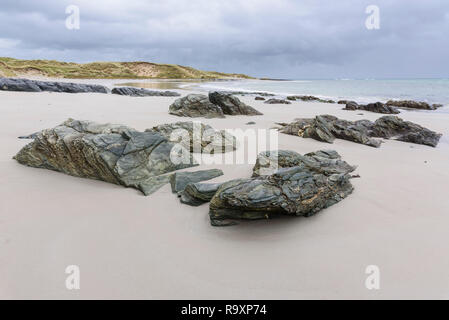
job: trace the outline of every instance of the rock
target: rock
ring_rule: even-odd
[[[254,98],[256,99],[255,100],[261,101],[265,101],[266,99],[263,97],[258,96]]]
[[[330,115],[322,115],[312,119],[298,119],[294,122],[283,126],[280,132],[287,134],[300,136],[306,138],[312,138],[316,140],[331,143],[337,138],[351,141],[374,147],[380,147],[381,141],[373,138],[379,138],[392,139],[414,143],[427,145],[435,147],[441,137],[441,135],[416,124],[402,120],[396,116],[385,116],[378,119],[374,123],[368,120],[360,120],[353,122],[339,119]]]
[[[345,108],[342,110],[363,110],[377,113],[386,114],[398,114],[401,112],[394,107],[388,106],[380,102],[373,103],[365,105],[360,105],[353,101],[348,101]]]
[[[246,123],[246,125],[254,125],[257,123],[253,121],[249,121],[251,122]]]
[[[322,150],[302,155],[298,154],[297,152],[286,150],[277,150],[275,151],[266,151],[259,154],[257,158],[256,163],[253,169],[253,177],[264,175],[271,175],[280,168],[295,167],[293,166],[304,165],[311,170],[320,170],[329,174],[336,174],[352,172],[356,169],[356,166],[352,166],[341,160],[341,156],[334,150]]]
[[[172,97],[179,96],[180,96],[180,94],[176,92],[170,91],[161,91],[149,90],[141,88],[127,87],[118,87],[112,89],[112,94],[116,94],[121,95],[136,97],[158,96]]]
[[[174,173],[171,177],[170,181],[173,194],[174,193],[178,193],[184,191],[184,190],[188,184],[193,183],[210,180],[222,175],[223,175],[223,171],[218,169],[212,169],[210,170],[206,170],[191,172],[180,172]]]
[[[243,95],[241,96],[255,95],[267,97],[271,96],[275,96],[274,94],[263,92],[258,92],[240,91],[219,91],[220,93],[228,95],[228,94],[233,95]]]
[[[169,113],[174,115],[186,117],[194,117],[217,118],[225,118],[224,114],[221,108],[217,106],[210,102],[208,96],[199,94],[190,94],[186,96],[178,99],[169,107]]]
[[[291,104],[291,102],[286,100],[271,98],[273,99],[269,99],[264,102],[264,103],[269,104]]]
[[[28,166],[53,170],[65,173],[73,176],[94,179],[138,189],[147,195],[153,192],[168,181],[167,173],[197,165],[189,152],[182,147],[172,151],[175,145],[160,134],[153,132],[140,132],[122,125],[100,124],[94,122],[69,119],[62,124],[52,129],[47,129],[37,133],[33,141],[24,147],[19,152],[14,158],[20,163]],[[177,159],[179,152],[190,155],[186,161],[176,164],[172,161]]]
[[[390,100],[385,104],[389,106],[394,106],[400,108],[413,109],[430,110],[434,110],[443,105],[435,104],[431,105],[425,102],[419,102],[407,100],[403,100],[397,101]]]
[[[349,103],[349,102],[353,102],[355,101],[344,100],[340,100],[336,103],[339,104],[345,104],[345,105]]]
[[[226,94],[218,91],[209,92],[209,100],[214,104],[220,107],[225,115],[262,115],[262,113],[240,101],[238,98],[230,94]]]
[[[323,209],[338,203],[352,193],[353,187],[350,181],[351,177],[350,173],[354,167],[348,165],[348,171],[340,173],[333,173],[329,170],[329,160],[336,160],[325,156],[321,160],[323,153],[313,159],[311,167],[307,162],[298,162],[295,166],[282,168],[270,175],[258,176],[247,179],[240,179],[232,180],[221,185],[211,200],[209,214],[212,226],[223,226],[235,224],[235,219],[245,219],[249,220],[266,219],[281,215],[300,216],[310,217]],[[327,153],[331,157],[336,157],[337,153],[333,151]],[[292,158],[291,163],[296,164]],[[325,162],[322,166],[321,161]]]
[[[72,93],[108,93],[109,91],[105,86],[99,85],[80,84],[65,82],[58,82],[40,81],[24,79],[8,78],[0,78],[0,90],[9,91],[36,92],[40,92],[45,91],[49,92]]]
[[[313,96],[306,96],[302,95],[304,96],[287,96],[287,99],[293,101],[299,100],[306,101],[314,101],[324,103],[335,103],[335,101],[333,100],[327,99],[323,99]]]
[[[169,124],[159,125],[144,131],[149,132],[157,132],[172,142],[180,143],[187,149],[194,153],[201,153],[212,154],[230,152],[237,149],[237,145],[236,138],[224,130],[219,131],[215,130],[210,126],[199,122],[191,122],[178,122]]]
[[[205,203],[210,201],[215,194],[222,183],[209,184],[207,183],[189,183],[186,187],[180,194],[180,199],[183,204],[194,206],[198,206]]]
[[[436,147],[442,135],[442,134],[437,133],[412,122],[402,120],[402,119],[396,116],[385,116],[376,120],[374,124],[370,129],[370,135],[372,136],[412,143]]]

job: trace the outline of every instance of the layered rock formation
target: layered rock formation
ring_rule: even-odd
[[[40,81],[24,79],[8,78],[0,78],[0,90],[7,91],[39,92],[43,92],[44,91],[48,92],[71,93],[108,93],[109,91],[105,86],[99,85],[80,84],[65,82],[60,82]]]
[[[218,169],[212,169],[208,170],[204,170],[191,172],[177,172],[172,175],[170,180],[171,184],[172,192],[177,194],[184,191],[187,185],[204,181],[210,180],[223,175],[223,171]]]
[[[180,196],[181,203],[193,206],[197,206],[201,205],[210,201],[218,190],[222,183],[191,183],[186,186],[184,190],[179,194]]]
[[[169,113],[174,115],[188,117],[222,118],[226,115],[263,115],[259,111],[243,103],[236,97],[231,94],[220,92],[210,92],[208,96],[197,94],[191,94],[185,97],[176,100],[169,108]]]
[[[353,187],[349,180],[353,177],[349,174],[356,168],[341,160],[339,155],[334,151],[321,151],[303,156],[290,151],[275,151],[276,155],[281,155],[284,167],[268,175],[256,175],[251,178],[232,180],[221,185],[211,200],[210,205],[210,216],[211,224],[215,226],[223,226],[235,224],[235,219],[267,219],[279,215],[302,216],[309,217],[347,197],[353,191]],[[260,172],[260,159],[259,166],[253,172]],[[266,153],[261,156],[265,159]]]
[[[138,189],[146,195],[150,194],[169,181],[171,172],[196,165],[192,157],[185,159],[184,154],[192,155],[180,145],[175,148],[175,143],[169,141],[159,133],[153,132],[140,132],[136,130],[122,125],[100,124],[92,122],[69,119],[62,124],[52,129],[46,129],[34,135],[34,140],[23,148],[14,158],[20,163],[28,166],[53,170],[79,177],[95,179]]]
[[[313,96],[307,96],[301,95],[303,96],[287,96],[287,99],[293,101],[299,100],[304,101],[314,101],[324,103],[335,103],[335,101],[330,99],[324,99]]]
[[[351,141],[374,147],[379,147],[382,142],[376,138],[394,139],[401,141],[431,146],[436,147],[442,135],[425,128],[417,124],[403,120],[395,116],[385,116],[380,118],[374,122],[367,120],[360,120],[354,122],[340,119],[330,115],[321,115],[311,119],[299,119],[289,124],[282,124],[281,132],[286,134],[295,135],[306,138],[311,138],[321,141],[331,143],[337,138]]]
[[[346,101],[346,107],[342,110],[363,110],[376,113],[387,114],[398,114],[401,112],[394,107],[390,106],[389,106],[380,102],[372,103],[364,105],[360,105],[353,101]]]
[[[180,96],[180,94],[176,92],[170,91],[164,91],[148,90],[143,88],[125,87],[119,87],[111,89],[112,94],[116,94],[120,95],[136,97],[158,96],[172,97],[179,96]]]
[[[401,108],[412,109],[431,110],[435,110],[440,107],[443,105],[439,104],[429,104],[425,102],[420,102],[407,100],[403,100],[397,101],[389,100],[386,104],[386,105]]]
[[[159,125],[144,131],[149,132],[156,132],[162,135],[170,141],[182,144],[187,149],[194,153],[201,153],[212,154],[228,152],[236,150],[237,146],[236,138],[224,130],[217,131],[210,126],[199,122],[187,121],[189,122],[181,122]]]

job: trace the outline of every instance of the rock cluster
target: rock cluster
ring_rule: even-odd
[[[330,115],[321,115],[314,118],[303,119],[299,119],[289,124],[282,124],[281,132],[286,134],[295,135],[306,138],[312,138],[316,140],[331,143],[337,138],[351,141],[374,147],[380,147],[381,140],[375,138],[395,139],[395,140],[431,146],[436,147],[442,135],[432,131],[412,122],[405,121],[396,116],[384,116],[378,119],[374,123],[368,120],[350,121],[340,119]]]
[[[169,113],[174,115],[188,117],[222,118],[226,115],[261,115],[263,114],[242,102],[235,96],[221,92],[210,92],[209,96],[198,94],[191,94],[176,100],[169,108]]]
[[[158,96],[172,97],[179,96],[180,96],[180,94],[176,92],[170,91],[164,91],[148,90],[143,88],[125,87],[118,87],[112,89],[111,93],[120,95],[136,97]]]
[[[341,160],[339,155],[334,151],[320,151],[302,156],[291,151],[272,151],[272,153],[281,155],[283,167],[268,175],[257,175],[258,168],[254,170],[255,174],[252,178],[231,180],[220,185],[210,202],[210,216],[211,224],[215,226],[225,226],[235,224],[235,219],[245,219],[250,220],[271,218],[279,215],[302,216],[308,217],[342,200],[352,193],[353,187],[349,180],[353,177],[349,174],[356,168]],[[266,158],[267,152],[260,156]],[[259,159],[259,163],[265,161]]]
[[[170,182],[171,184],[172,192],[178,194],[184,191],[187,185],[209,180],[210,180],[223,175],[223,171],[218,169],[209,169],[211,170],[206,170],[191,172],[180,172],[174,173],[171,177]]]
[[[24,79],[12,78],[0,78],[0,90],[7,91],[37,92],[41,92],[45,91],[49,92],[70,93],[108,93],[109,91],[105,86],[99,85],[80,84],[65,82],[60,82],[40,81]]]
[[[162,135],[156,132],[140,132],[136,130],[122,125],[100,124],[92,122],[69,119],[62,124],[52,129],[46,129],[34,135],[34,140],[23,148],[14,158],[20,163],[28,166],[53,170],[79,177],[95,179],[138,189],[146,195],[150,194],[169,181],[171,172],[197,165],[191,155],[186,163],[185,158],[179,165],[171,160],[177,157],[179,152],[191,154],[182,147],[174,149],[175,143],[169,141]]]
[[[353,101],[346,101],[346,107],[342,110],[361,110],[384,114],[398,114],[401,112],[394,107],[390,106],[389,106],[380,102],[372,103],[364,105],[360,105]]]
[[[328,99],[324,99],[313,96],[307,96],[301,95],[303,96],[287,96],[287,99],[293,101],[299,100],[306,101],[314,101],[324,103],[335,103],[335,101],[333,100]]]
[[[263,103],[270,104],[291,104],[291,102],[287,100],[272,98],[267,100]]]
[[[390,100],[385,104],[388,106],[392,106],[400,108],[412,109],[431,110],[435,110],[440,107],[443,105],[439,104],[429,104],[425,102],[420,102],[407,100],[403,100],[397,101]]]

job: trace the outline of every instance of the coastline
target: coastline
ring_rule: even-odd
[[[208,205],[192,208],[181,204],[166,185],[150,197],[143,197],[136,191],[98,181],[76,178],[60,173],[20,166],[12,158],[27,142],[16,137],[60,124],[69,117],[104,122],[120,123],[142,130],[159,124],[192,120],[168,115],[168,106],[177,98],[167,97],[137,98],[105,94],[26,93],[0,91],[1,128],[0,141],[4,151],[0,154],[0,173],[8,183],[0,186],[2,213],[0,224],[0,298],[87,299],[98,298],[201,299],[294,299],[447,298],[449,251],[447,230],[449,205],[445,199],[449,174],[447,169],[449,157],[449,114],[432,111],[402,111],[400,117],[442,133],[440,144],[435,148],[388,140],[378,150],[338,139],[331,145],[313,140],[279,134],[279,148],[305,153],[322,149],[336,149],[348,163],[357,165],[361,179],[354,179],[355,192],[343,201],[310,218],[282,219],[267,221],[244,222],[232,228],[219,229],[209,226]],[[376,119],[383,115],[367,112],[350,112],[341,110],[341,105],[299,101],[288,105],[267,105],[247,95],[240,100],[263,112],[263,116],[236,116],[223,119],[196,119],[217,129],[248,128],[245,123],[255,121],[254,129],[270,129],[277,122],[290,122],[295,118],[329,114],[348,120]],[[202,165],[185,171],[193,171],[212,168],[222,169],[225,174],[211,182],[219,182],[251,175],[252,164],[239,165]],[[379,265],[386,284],[378,291],[369,291],[364,287],[367,265]],[[67,291],[64,285],[66,265],[78,264],[82,271],[81,291]],[[183,94],[195,92],[185,88],[178,91]],[[97,83],[90,80],[68,82]]]

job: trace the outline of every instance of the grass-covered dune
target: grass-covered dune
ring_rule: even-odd
[[[190,67],[168,64],[161,64],[146,62],[95,62],[82,64],[69,62],[63,62],[52,60],[22,60],[5,57],[0,57],[0,77],[40,76],[45,77],[61,78],[84,79],[117,79],[121,78],[134,79],[217,79],[243,78],[248,79],[252,77],[241,74],[231,74],[216,72],[198,70]]]

